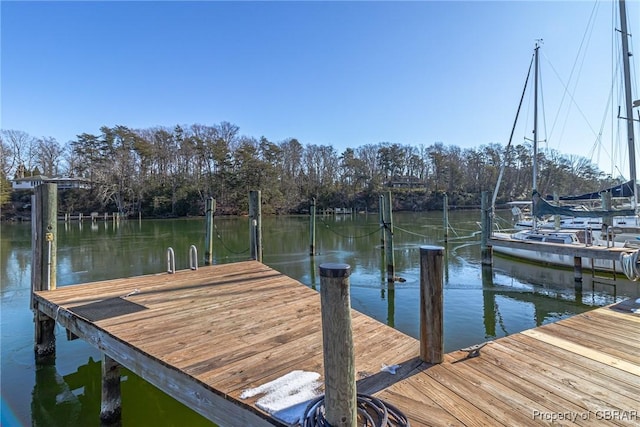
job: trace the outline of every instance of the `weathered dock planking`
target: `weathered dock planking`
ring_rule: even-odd
[[[320,298],[319,293],[254,260],[162,274],[104,281],[35,292],[34,298],[37,309],[127,368],[221,426],[283,425],[280,421],[255,406],[257,397],[240,399],[241,391],[267,383],[297,369],[323,373],[322,334]],[[458,351],[445,355],[443,363],[432,365],[420,361],[420,342],[353,310],[352,319],[358,392],[376,395],[402,410],[414,426],[465,425],[639,425],[640,416],[640,316],[622,306],[603,308],[488,343],[480,352],[480,357],[467,358],[468,352]],[[382,364],[402,366],[395,376],[380,370]]]

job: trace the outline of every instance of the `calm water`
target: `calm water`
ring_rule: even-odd
[[[582,291],[575,291],[571,271],[537,268],[496,257],[492,275],[483,275],[479,263],[478,212],[452,211],[448,217],[452,226],[445,258],[445,350],[449,351],[547,323],[638,294],[638,284],[619,279],[617,286],[603,285],[586,276]],[[434,213],[394,213],[396,273],[407,281],[395,284],[395,289],[387,289],[376,214],[326,218],[317,221],[317,256],[312,260],[309,256],[308,217],[268,217],[263,219],[264,263],[314,288],[319,287],[318,265],[327,262],[347,263],[352,267],[351,290],[353,307],[418,339],[419,249],[420,245],[443,245],[442,214]],[[29,308],[31,247],[30,224],[2,224],[0,243],[1,325],[1,425],[76,426],[97,426],[100,403],[100,352],[79,340],[67,341],[65,331],[57,326],[57,352],[55,364],[35,366],[33,352],[33,315]],[[76,283],[162,272],[166,270],[166,249],[171,246],[175,251],[177,269],[188,268],[189,245],[196,245],[202,259],[204,236],[204,219],[123,221],[117,227],[111,222],[58,224],[58,287]],[[124,426],[209,426],[213,424],[125,370],[122,386]],[[217,237],[214,242],[214,262],[218,264],[248,259],[248,218],[215,218]]]

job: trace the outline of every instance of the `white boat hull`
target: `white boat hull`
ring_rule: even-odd
[[[545,265],[550,265],[570,268],[574,268],[574,257],[570,255],[565,255],[530,249],[521,249],[495,245],[493,248],[493,252]],[[603,272],[614,272],[624,274],[621,262],[608,260],[586,258],[582,257],[582,267],[585,269],[593,269]],[[506,233],[494,233],[494,238],[503,239],[513,239],[513,235]],[[575,245],[577,247],[583,247],[586,245],[579,243],[568,243],[567,246]],[[544,243],[537,243],[537,245],[544,245]]]

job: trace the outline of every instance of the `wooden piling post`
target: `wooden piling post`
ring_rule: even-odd
[[[310,209],[310,256],[315,256],[316,229],[316,200],[314,197],[311,202]]]
[[[448,242],[449,230],[448,209],[448,195],[445,193],[443,197],[443,216],[444,238],[444,242],[446,243]]]
[[[111,424],[121,420],[121,397],[120,374],[120,365],[114,360],[105,354],[103,354],[102,361],[101,405],[100,420],[106,424]]]
[[[554,215],[554,228],[555,230],[559,230],[561,225],[561,216],[559,215]],[[559,199],[559,195],[557,191],[554,191],[553,196],[555,205],[559,205],[560,201]]]
[[[488,192],[483,190],[481,197],[481,265],[492,265],[492,247],[489,243],[489,239],[492,233],[492,221],[491,208],[488,201]]]
[[[356,426],[357,416],[357,408],[355,374],[355,356],[351,324],[351,314],[349,286],[350,266],[346,264],[322,264],[319,268],[321,284],[320,288],[323,343],[325,390],[325,418],[329,425],[334,427],[343,426]]]
[[[384,204],[385,204],[384,199],[385,201],[384,197],[381,193],[379,196],[379,222],[381,229],[381,249],[384,253],[385,250],[386,244],[386,234],[384,216],[385,209]]]
[[[35,193],[32,200],[32,291],[51,290],[56,289],[57,238],[57,184],[42,184],[35,188]],[[35,315],[35,351],[36,357],[44,357],[55,354],[55,320],[41,313],[36,306],[32,298],[31,304]]]
[[[206,228],[205,241],[205,256],[204,265],[212,265],[213,251],[213,236],[214,218],[214,214],[216,207],[216,201],[211,196],[206,200],[205,217]]]
[[[250,255],[252,259],[262,262],[262,241],[261,218],[261,192],[258,190],[251,190],[249,194],[249,210],[250,232]]]
[[[443,327],[443,264],[444,248],[436,246],[421,246],[420,251],[420,358],[425,362],[433,364],[442,363],[443,359],[444,338]]]
[[[577,282],[582,282],[582,258],[578,256],[574,256],[574,281]]]
[[[602,209],[607,212],[610,212],[612,208],[612,196],[611,191],[606,191],[601,193],[601,197]],[[603,231],[608,233],[607,226],[613,226],[613,216],[609,213],[604,214],[602,219],[603,225]],[[605,239],[609,239],[606,236],[605,234]],[[613,240],[613,236],[609,237]]]
[[[392,203],[392,198],[390,190],[389,192],[385,193],[385,199],[384,204],[385,210],[384,214],[385,222],[385,231],[386,249],[387,273],[387,282],[392,284],[395,280],[395,269],[393,239]]]

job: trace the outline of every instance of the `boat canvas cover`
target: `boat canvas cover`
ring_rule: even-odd
[[[580,210],[575,210],[568,207],[555,206],[550,204],[542,198],[538,192],[534,190],[533,195],[533,212],[536,217],[541,218],[547,215],[558,215],[574,217],[587,217],[592,218],[610,216],[631,216],[635,215],[635,209],[615,210],[592,210],[588,211]]]
[[[628,198],[633,197],[634,192],[633,185],[633,181],[629,181],[624,183],[615,185],[615,186],[596,192],[581,194],[582,195],[563,196],[559,197],[559,201],[568,201],[589,200],[600,199],[601,192],[611,192],[612,198]],[[554,200],[554,197],[552,195],[548,195],[544,198],[547,200]]]

